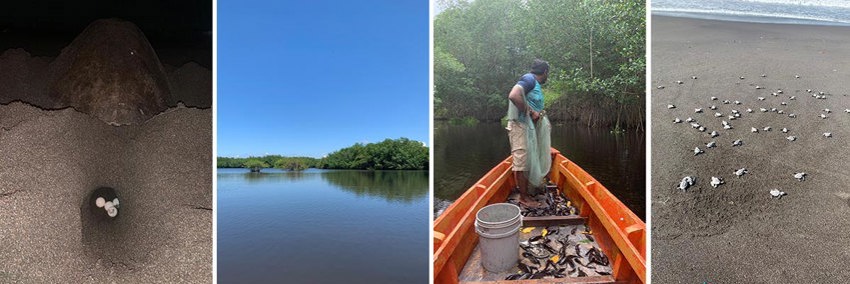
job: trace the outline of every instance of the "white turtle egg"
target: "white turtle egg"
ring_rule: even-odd
[[[103,208],[106,202],[104,198],[102,197],[98,197],[95,202],[97,207],[102,208]]]

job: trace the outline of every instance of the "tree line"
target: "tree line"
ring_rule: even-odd
[[[263,168],[277,168],[291,170],[302,170],[310,168],[329,169],[393,170],[428,170],[429,150],[423,143],[405,138],[398,139],[387,139],[378,143],[357,143],[351,146],[336,151],[322,158],[302,157],[287,157],[279,155],[270,155],[255,157],[240,158],[230,157],[217,157],[217,168],[247,168],[257,171]]]
[[[441,11],[434,19],[434,118],[448,120],[471,117],[483,121],[497,121],[505,115],[508,103],[506,95],[521,75],[529,71],[531,63],[536,57],[550,62],[549,82],[543,86],[547,111],[553,121],[577,120],[592,126],[605,126],[617,129],[628,126],[643,127],[645,99],[645,1],[609,0],[492,0],[484,1],[440,0],[437,5]]]

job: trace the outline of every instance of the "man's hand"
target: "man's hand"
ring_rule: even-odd
[[[540,117],[540,113],[533,110],[532,110],[530,115],[533,121],[536,122]]]

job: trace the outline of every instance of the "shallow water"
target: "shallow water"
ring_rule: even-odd
[[[428,243],[428,176],[426,171],[341,171],[312,169],[300,172],[265,169],[259,174],[242,169],[218,169],[217,178],[218,182],[217,271],[219,283],[428,283]]]
[[[850,25],[850,2],[842,0],[817,0],[804,2],[797,0],[724,0],[707,1],[701,0],[656,0],[651,3],[652,15],[735,21],[765,23],[824,25]]]
[[[611,134],[607,128],[589,128],[576,123],[553,124],[552,133],[552,146],[593,176],[635,213],[639,217],[645,220],[645,161],[645,135],[630,129],[629,133],[618,135]],[[435,123],[434,138],[434,165],[435,217],[453,201],[498,163],[508,157],[510,149],[506,130],[498,123],[482,123],[472,126],[443,123]]]

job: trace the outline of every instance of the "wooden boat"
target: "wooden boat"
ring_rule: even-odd
[[[562,155],[559,151],[552,149],[553,163],[549,178],[575,205],[579,210],[579,216],[559,217],[552,217],[548,220],[544,217],[538,217],[534,221],[524,217],[524,223],[533,222],[573,222],[578,221],[583,222],[592,229],[594,237],[600,249],[609,257],[613,274],[604,276],[530,280],[511,280],[491,281],[494,283],[646,283],[646,224],[595,179],[574,163]],[[451,283],[468,282],[485,283],[489,281],[462,281],[459,277],[462,270],[468,262],[478,242],[478,236],[474,229],[476,213],[486,205],[504,202],[516,184],[512,171],[512,158],[508,157],[491,170],[451,205],[434,221],[434,283]]]

